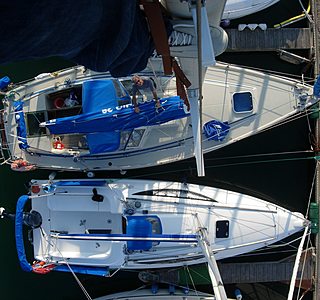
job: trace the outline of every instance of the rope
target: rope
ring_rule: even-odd
[[[84,294],[88,300],[92,300],[92,299],[79,279],[70,266],[67,261],[63,258],[65,261],[70,271],[74,277],[76,281],[80,287]],[[59,249],[58,250],[60,253]]]
[[[239,165],[244,165],[248,164],[261,163],[278,162],[287,161],[293,161],[306,160],[315,159],[314,155],[313,157],[300,158],[284,159],[268,160],[251,162],[247,162],[230,164],[223,164],[211,166],[205,166],[205,169],[210,169],[223,167],[227,167]],[[149,173],[143,176],[154,176],[155,176],[163,174],[177,173],[177,168],[173,169],[175,170],[171,170],[167,169],[164,171]],[[179,172],[183,172],[196,170],[196,167],[191,167],[189,166],[185,168],[179,168]],[[142,178],[144,177],[141,175],[132,175],[132,176],[127,177],[132,179],[137,178]],[[184,164],[183,160],[182,162],[177,162],[177,164]],[[222,160],[226,158],[221,158],[221,161]],[[220,158],[218,159],[215,160],[220,160]]]
[[[261,133],[278,127],[300,119],[308,116],[314,113],[313,111],[309,109],[305,109],[305,110],[290,116],[286,118],[274,125],[268,127],[264,129],[259,131],[259,133]],[[232,123],[230,123],[232,129],[242,126],[242,123],[246,122],[246,119],[242,120],[237,121],[236,125],[234,127]],[[260,114],[256,114],[257,116],[261,116],[264,114],[262,113]],[[208,141],[210,139],[208,138],[206,139],[202,140],[204,141]],[[222,133],[226,132],[224,131],[220,132]]]
[[[301,20],[302,19],[307,18],[312,25],[313,23],[313,21],[309,15],[310,9],[311,9],[310,0],[309,2],[307,10],[305,9],[300,0],[299,1],[299,2],[303,10],[303,11],[301,14],[284,21],[280,22],[279,24],[275,24],[274,27],[275,28],[280,28],[291,24]]]
[[[60,254],[62,258],[63,261],[65,262],[73,276],[81,289],[88,300],[92,300],[91,296],[89,294],[77,276],[70,266],[67,260],[68,259],[65,259],[59,248],[58,248],[56,243],[54,244],[49,241],[49,237],[46,235],[44,235],[44,233],[41,229],[41,233],[42,233],[44,238],[49,246],[54,247],[55,247]]]
[[[305,218],[308,218],[311,201],[311,199],[313,192],[314,185],[316,181],[317,171],[317,170],[319,166],[319,161],[317,161],[315,171],[313,176],[312,185],[310,191],[308,202],[307,209],[305,216]]]
[[[192,277],[188,266],[187,264],[185,267],[187,269],[189,277],[191,281],[194,291],[195,291],[197,296],[198,296],[198,292],[197,291]]]
[[[298,291],[297,294],[296,299],[298,300],[299,295],[300,293],[302,282],[303,275],[304,273],[305,267],[307,256],[307,251],[305,251],[303,261],[301,272],[299,283]],[[307,245],[308,245],[310,241],[310,235],[308,236]]]
[[[264,69],[256,67],[237,64],[237,67],[245,68],[246,69],[258,71],[268,74],[276,76],[283,76],[291,78],[295,78],[301,81],[301,76],[290,73],[282,72],[268,69]],[[309,78],[306,82],[310,82],[314,83],[315,79],[313,78]],[[219,62],[220,64],[227,65],[235,66],[233,64],[223,63],[225,62]],[[210,69],[207,70],[210,71]]]

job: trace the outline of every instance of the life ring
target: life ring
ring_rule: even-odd
[[[62,144],[61,139],[60,137],[56,137],[55,139],[54,137],[53,147],[54,149],[59,150],[63,150],[65,147],[63,143]]]
[[[65,100],[61,97],[56,97],[58,98],[54,99],[54,106],[56,109],[60,109],[64,106],[64,102]]]
[[[32,266],[33,272],[39,274],[46,274],[50,272],[54,269],[56,265],[52,263],[53,264],[47,264],[43,261],[35,261]]]
[[[31,164],[26,161],[22,159],[18,159],[13,161],[12,161],[11,165],[11,169],[15,171],[30,171],[36,169],[36,166]]]

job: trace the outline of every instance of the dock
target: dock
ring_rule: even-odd
[[[320,67],[320,8],[320,4],[318,0],[311,0],[311,5],[313,13],[313,42],[314,60],[315,58],[314,67],[314,74],[315,78],[319,75]],[[316,256],[315,267],[314,288],[313,299],[318,300],[320,297],[320,239],[318,233],[315,238]],[[315,196],[315,201],[319,206],[320,198],[320,176],[319,161],[317,161],[316,170]],[[316,143],[315,155],[319,155],[320,143],[320,123],[319,112],[318,117],[316,124],[315,133],[316,139]],[[320,221],[318,218],[318,225]]]
[[[223,284],[241,284],[243,283],[284,282],[289,284],[292,276],[295,255],[281,261],[240,263],[225,263],[218,265],[223,279]],[[304,289],[310,289],[312,285],[312,281],[314,273],[314,259],[312,255],[314,249],[310,248],[302,254],[301,260],[298,271],[297,286],[300,281]]]
[[[316,77],[320,72],[319,73],[320,67],[320,5],[319,1],[315,0],[311,0],[312,5],[312,9],[314,18],[313,19],[314,24],[313,25],[313,45],[315,61],[315,70],[314,72]]]
[[[218,262],[218,267],[224,284],[239,284],[273,282],[283,282],[289,284],[291,279],[295,260],[295,254],[279,261],[257,262],[231,262],[233,263]],[[188,267],[188,270],[184,269],[163,270],[155,271],[143,271],[139,273],[139,278],[144,282],[172,283],[178,285],[189,286],[193,284],[198,285],[210,285],[211,283],[208,273],[208,269],[205,265]],[[314,248],[309,248],[302,253],[296,284],[297,286],[301,283],[301,287],[306,290],[311,288],[314,274]]]
[[[313,48],[313,36],[311,28],[268,28],[264,31],[258,27],[256,29],[252,30],[247,27],[241,31],[237,29],[225,29],[229,38],[226,52],[238,52],[261,51],[276,51],[280,49],[290,50],[295,49],[309,50]]]

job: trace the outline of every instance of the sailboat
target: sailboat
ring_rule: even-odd
[[[247,0],[227,0],[224,8],[222,16],[222,20],[230,20],[240,18],[251,14],[256,13],[269,7],[280,1],[278,0],[257,0],[253,1]],[[161,2],[173,16],[177,17],[186,18],[190,17],[190,13],[187,8],[188,7],[181,5],[180,1],[170,0],[161,0]],[[207,1],[206,5],[208,13],[212,12],[214,10],[214,6],[213,1]]]
[[[174,37],[191,43],[177,45],[172,41],[169,54],[180,59],[179,63],[190,83],[187,89],[188,99],[183,97],[179,91],[180,76],[176,74],[167,75],[161,67],[154,67],[155,60],[150,60],[149,66],[138,74],[148,77],[153,76],[157,84],[157,93],[160,98],[161,108],[155,108],[153,101],[141,92],[140,99],[149,99],[140,105],[140,114],[135,114],[131,99],[132,77],[112,78],[108,72],[94,72],[82,66],[78,66],[56,72],[42,74],[29,81],[18,84],[8,91],[3,99],[4,108],[1,112],[1,155],[2,163],[9,163],[12,169],[18,171],[28,171],[38,168],[75,171],[126,170],[161,165],[196,156],[199,175],[204,175],[204,166],[203,153],[211,152],[272,127],[289,117],[303,112],[319,100],[312,95],[312,87],[302,82],[222,63],[216,63],[215,56],[223,52],[227,42],[226,33],[219,25],[224,4],[215,2],[215,10],[207,14],[205,7],[191,9],[193,21],[175,21],[174,28],[179,34]]]
[[[282,207],[251,196],[217,188],[176,182],[124,179],[87,179],[81,180],[31,180],[30,185],[30,194],[19,197],[15,215],[11,215],[1,208],[2,217],[10,217],[15,220],[15,226],[17,249],[21,267],[26,271],[47,274],[50,270],[108,276],[114,270],[137,270],[156,269],[194,265],[210,261],[232,257],[271,245],[304,229],[310,223],[299,213],[289,211]],[[28,224],[32,231],[34,264],[28,262],[24,251],[23,224]],[[25,212],[23,206],[31,200],[31,212]],[[209,266],[213,276],[217,277],[212,262]],[[220,288],[219,281],[214,286]]]
[[[193,300],[217,300],[213,294],[205,293],[198,291],[194,291],[184,290],[176,288],[170,288],[166,289],[162,288],[157,289],[157,288],[152,287],[150,288],[145,288],[132,291],[117,293],[99,297],[93,300],[110,300],[114,299],[125,300],[123,299],[130,300],[134,299],[141,300],[156,299],[171,300],[169,299],[178,300],[184,300],[188,299]]]
[[[97,73],[79,66],[53,73],[44,74],[32,80],[19,84],[7,93],[3,99],[4,108],[1,112],[1,138],[2,162],[11,164],[12,169],[21,171],[39,168],[78,171],[113,170],[124,170],[161,165],[193,157],[195,147],[192,119],[183,101],[176,93],[176,78],[172,76],[157,76],[158,92],[162,108],[156,109],[152,100],[140,104],[140,114],[135,113],[130,97],[131,77],[112,79],[109,73]],[[223,63],[218,63],[213,67],[208,67],[203,83],[202,117],[203,124],[201,129],[203,153],[207,153],[221,148],[258,133],[278,124],[291,116],[303,113],[320,99],[313,96],[312,86],[293,80]],[[149,69],[139,75],[153,76]],[[75,101],[69,101],[73,96]]]

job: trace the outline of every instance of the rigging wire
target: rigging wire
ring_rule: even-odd
[[[302,118],[308,117],[308,116],[313,114],[315,112],[310,109],[311,110],[304,110],[305,114],[304,114],[301,112],[294,115],[290,116],[284,120],[276,124],[259,131],[259,133],[261,133],[271,130],[289,123],[293,122]],[[238,126],[240,126],[241,124],[241,120],[239,120]],[[206,139],[203,141],[207,141],[210,139]],[[233,129],[237,127],[237,126],[234,126]]]
[[[225,160],[236,159],[253,158],[267,156],[277,156],[295,154],[313,153],[313,151],[312,150],[296,150],[298,151],[293,151],[275,152],[269,153],[251,154],[245,155],[227,156],[219,158],[208,158],[207,161],[212,161]]]
[[[211,169],[215,168],[228,167],[240,165],[245,165],[263,163],[268,163],[281,162],[290,161],[311,160],[315,159],[315,157],[304,157],[300,158],[281,159],[265,160],[248,162],[236,163],[225,164],[221,164],[213,166],[205,166],[206,169]],[[134,175],[127,177],[130,178],[139,178],[145,176],[153,176],[163,174],[176,173],[177,169],[172,170],[166,169],[165,171],[161,171],[157,172],[149,173],[146,175]],[[183,169],[179,168],[179,172],[183,172],[196,170],[196,167],[190,167],[190,166]]]
[[[195,290],[197,295],[198,297],[198,293],[196,289],[195,284],[191,275],[188,265],[186,265],[185,268],[186,268],[190,279],[194,290]]]
[[[282,77],[295,78],[299,81],[301,81],[301,76],[290,73],[283,72],[267,69],[260,68],[256,67],[237,64],[237,67],[239,67],[243,68],[257,71],[273,75]],[[315,79],[310,77],[309,76],[307,80],[304,80],[304,82],[310,82],[314,83]],[[220,62],[221,64],[225,64],[234,65],[230,63]]]
[[[55,247],[60,254],[63,260],[66,264],[74,278],[78,284],[81,289],[88,300],[92,300],[92,298],[91,297],[78,277],[72,269],[67,260],[68,259],[65,259],[58,246],[57,245],[56,243],[55,245],[49,240],[49,236],[48,236],[44,234],[44,231],[41,226],[41,232],[48,245],[48,246]]]
[[[313,192],[314,186],[316,181],[317,173],[319,165],[319,161],[317,161],[314,174],[313,176],[312,185],[310,191],[308,202],[307,208],[305,216],[305,218],[308,218],[311,201],[311,199]]]
[[[305,269],[306,262],[307,258],[308,249],[306,249],[305,253],[304,251],[303,261],[302,265],[300,278],[299,283],[297,295],[296,299],[298,300],[302,284],[302,280]],[[310,242],[310,237],[312,236],[308,235],[307,246]]]

